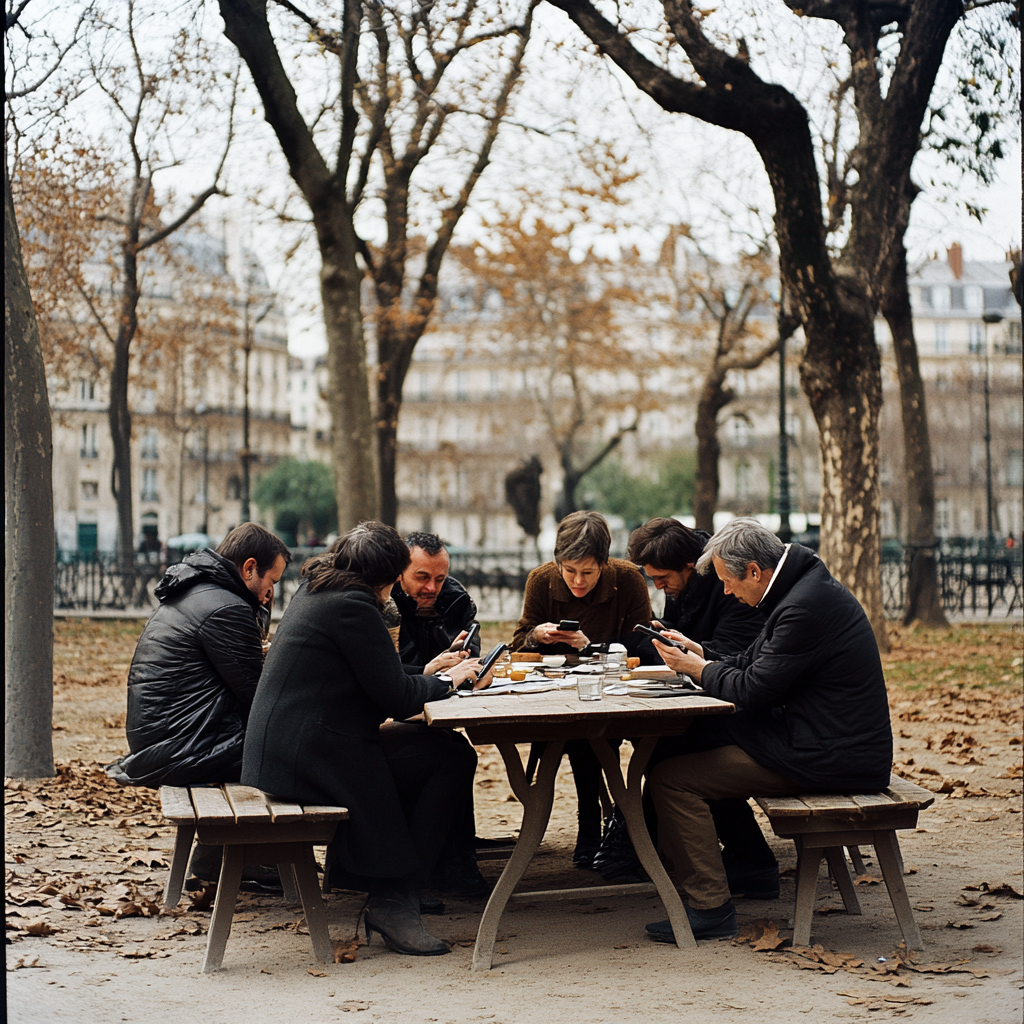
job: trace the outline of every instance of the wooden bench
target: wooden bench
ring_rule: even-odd
[[[203,966],[204,974],[220,968],[230,931],[244,863],[277,863],[286,897],[292,901],[300,897],[315,955],[321,963],[333,962],[333,948],[329,936],[325,906],[318,887],[313,845],[330,843],[339,821],[348,819],[348,810],[340,807],[304,806],[280,801],[254,788],[233,783],[220,786],[161,787],[160,793],[163,815],[177,825],[176,841],[164,897],[165,908],[171,909],[179,902],[193,839],[205,844],[223,846],[224,850]]]
[[[796,899],[793,944],[809,946],[816,886],[822,855],[826,858],[848,914],[859,915],[861,911],[843,849],[850,846],[855,865],[859,859],[856,849],[861,843],[873,846],[907,949],[922,949],[922,940],[914,919],[903,879],[903,863],[895,830],[916,828],[919,811],[931,805],[935,798],[929,791],[893,774],[887,789],[875,793],[857,794],[813,794],[791,797],[757,797],[757,802],[766,814],[776,835],[794,840],[798,854]]]

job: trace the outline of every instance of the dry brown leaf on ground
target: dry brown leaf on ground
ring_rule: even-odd
[[[39,957],[37,953],[30,961],[25,957],[21,957],[11,966],[6,969],[10,971],[26,968],[46,968],[47,965],[39,962]]]
[[[859,875],[854,879],[854,885],[878,885],[883,883],[883,879],[878,877],[867,874]]]
[[[774,922],[768,920],[760,938],[752,943],[752,948],[756,951],[770,951],[778,949],[789,941],[780,936],[777,927]]]
[[[1002,952],[1002,948],[993,946],[988,944],[979,944],[972,947],[972,952],[991,954],[998,954]]]
[[[357,960],[359,946],[358,935],[354,935],[351,939],[345,940],[333,940],[332,943],[334,954],[334,963],[353,963]]]
[[[1001,912],[996,911],[978,916],[977,920],[984,922],[994,921],[999,919],[1003,916]]]
[[[194,911],[198,912],[210,910],[213,905],[215,899],[217,886],[216,883],[210,883],[197,892],[191,895],[191,900],[190,911]]]
[[[172,955],[168,952],[153,948],[145,949],[139,948],[131,950],[119,950],[116,955],[128,959],[145,959],[166,958]]]
[[[965,885],[961,887],[965,891],[977,891],[984,892],[994,896],[1004,896],[1009,898],[1024,899],[1024,894],[1013,888],[1009,883],[1003,882],[993,883],[983,882],[978,885]]]
[[[42,937],[55,934],[61,930],[52,926],[44,919],[38,919],[29,922],[25,925],[23,930],[29,935]]]
[[[822,915],[827,915],[837,913],[845,913],[846,909],[844,905],[827,904],[816,909],[815,913]]]
[[[356,1012],[368,1010],[372,1003],[368,1001],[346,1000],[339,1004],[338,1009],[342,1012]]]
[[[328,977],[328,974],[325,972],[316,970],[312,968],[307,968],[306,973],[315,977]]]

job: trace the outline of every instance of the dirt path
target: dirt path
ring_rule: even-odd
[[[202,1018],[224,1024],[332,1020],[519,1024],[577,1022],[751,1021],[767,1016],[782,1022],[912,1016],[917,1022],[1017,1023],[1022,1017],[1021,722],[1021,629],[966,625],[947,635],[897,632],[886,665],[899,772],[937,792],[917,831],[901,833],[907,885],[928,949],[911,964],[899,954],[899,932],[883,886],[872,882],[874,863],[859,886],[863,917],[827,912],[841,902],[826,875],[819,878],[812,951],[796,951],[761,938],[774,925],[785,941],[793,898],[793,877],[784,875],[779,902],[740,902],[741,940],[705,943],[692,955],[647,941],[642,925],[665,915],[654,897],[607,897],[566,902],[516,899],[502,922],[494,970],[484,975],[469,970],[480,903],[453,900],[430,928],[456,945],[450,957],[420,959],[391,955],[378,943],[360,947],[355,964],[317,965],[301,925],[301,910],[268,897],[242,897],[221,973],[199,974],[210,912],[194,909],[160,915],[159,899],[173,838],[149,790],[119,789],[97,767],[123,750],[124,679],[140,623],[76,621],[57,624],[55,746],[61,774],[55,779],[6,787],[7,980],[9,1019],[16,1022],[190,1022]],[[566,762],[559,776],[552,824],[522,889],[599,883],[597,876],[572,869],[570,855],[575,833],[572,779]],[[494,837],[516,830],[520,815],[494,748],[483,747],[477,779],[478,832]],[[351,936],[361,900],[337,893],[328,899],[332,936]],[[772,839],[782,868],[796,868],[792,844]],[[483,873],[495,879],[502,862],[483,862]]]

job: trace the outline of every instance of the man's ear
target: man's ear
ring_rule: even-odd
[[[243,564],[240,571],[243,580],[248,580],[252,578],[253,574],[257,572],[258,561],[254,558],[248,558]]]

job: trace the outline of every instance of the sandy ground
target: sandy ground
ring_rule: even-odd
[[[927,947],[912,963],[900,949],[900,932],[872,860],[858,887],[863,917],[829,911],[842,903],[825,872],[819,878],[812,950],[754,949],[756,939],[774,926],[785,941],[794,892],[791,874],[783,877],[781,899],[771,903],[739,902],[741,939],[701,943],[695,954],[647,941],[643,925],[666,916],[656,896],[620,896],[558,901],[531,899],[527,891],[600,883],[598,876],[571,868],[575,803],[567,761],[560,773],[552,822],[541,850],[502,922],[492,972],[471,972],[472,941],[483,904],[455,899],[428,927],[455,945],[451,956],[419,959],[388,953],[379,942],[359,948],[355,963],[323,966],[314,961],[299,909],[269,897],[241,896],[222,971],[205,977],[200,971],[209,912],[183,908],[161,915],[159,901],[173,838],[149,790],[118,790],[95,767],[123,750],[124,679],[139,624],[77,622],[57,626],[55,749],[61,773],[56,780],[6,784],[7,1018],[16,1022],[189,1022],[199,1019],[232,1024],[321,1020],[527,1023],[692,1021],[821,1021],[903,1016],[922,1022],[1004,1023],[1022,1020],[1021,709],[1021,630],[962,626],[951,639],[933,634],[897,634],[887,664],[898,770],[936,792],[916,831],[901,833],[907,885]],[[496,837],[516,831],[521,816],[494,748],[481,747],[477,789],[478,833]],[[350,894],[328,896],[331,933],[337,939],[350,937],[362,901]],[[785,872],[796,867],[791,843],[771,840]],[[493,860],[480,866],[493,880],[503,864]]]

